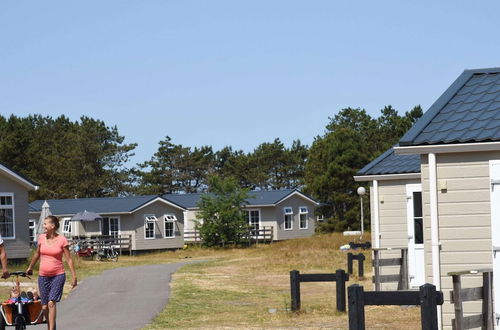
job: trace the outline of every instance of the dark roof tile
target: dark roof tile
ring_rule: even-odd
[[[420,155],[396,155],[393,148],[391,148],[385,152],[357,172],[356,176],[375,175],[395,174],[412,173],[420,173]]]
[[[470,143],[482,141],[500,141],[500,103],[500,68],[467,70],[452,84],[424,115],[403,137],[400,141],[400,146],[411,146],[431,144]]]

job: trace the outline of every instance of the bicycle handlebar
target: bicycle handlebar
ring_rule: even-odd
[[[26,277],[30,278],[29,277],[28,273],[27,273],[23,271],[13,271],[15,272],[10,272],[11,277],[12,276],[17,276]]]

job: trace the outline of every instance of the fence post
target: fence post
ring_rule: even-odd
[[[492,272],[483,272],[483,305],[482,309],[483,315],[483,325],[484,329],[494,329],[494,315],[493,310],[492,287]]]
[[[290,273],[290,277],[291,299],[291,309],[292,311],[296,311],[300,310],[300,272],[297,270],[292,270]]]
[[[356,284],[349,286],[348,290],[349,316],[349,330],[365,330],[364,300],[364,292],[363,287]]]
[[[336,306],[337,310],[341,312],[345,312],[346,310],[346,293],[345,282],[349,279],[344,270],[340,269],[339,269],[337,270],[336,271]]]
[[[351,276],[353,273],[353,255],[350,251],[347,255],[347,262],[348,272]]]
[[[453,296],[454,308],[455,318],[453,322],[456,330],[463,330],[463,307],[461,295],[461,279],[460,275],[452,275],[453,289]]]
[[[373,250],[374,256],[373,262],[374,266],[375,286],[375,291],[380,291],[380,270],[379,263],[380,257],[379,252],[381,252],[377,250]]]
[[[358,277],[364,277],[364,262],[365,258],[364,254],[360,253],[359,255],[358,262]]]
[[[409,288],[408,279],[408,259],[407,261],[408,250],[406,249],[401,249],[401,284],[402,290],[406,290]]]
[[[437,303],[436,286],[429,284],[425,284],[420,287],[420,294],[421,314],[421,318],[422,330],[437,330],[438,328]]]

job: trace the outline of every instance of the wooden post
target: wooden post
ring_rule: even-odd
[[[347,264],[348,272],[351,276],[353,273],[353,255],[350,251],[347,255]]]
[[[461,279],[460,275],[454,275],[452,276],[453,288],[453,294],[454,310],[455,318],[453,321],[454,328],[457,330],[462,330],[464,329],[463,324],[463,307],[461,293]]]
[[[340,269],[339,269],[337,270],[336,271],[336,306],[337,310],[341,312],[345,312],[346,310],[346,291],[345,282],[349,279],[344,270]]]
[[[300,309],[300,272],[297,270],[292,270],[290,273],[290,277],[291,299],[291,310],[294,311],[299,311]]]
[[[492,330],[494,329],[494,314],[493,309],[492,286],[492,280],[493,272],[483,272],[483,305],[482,309],[483,317],[483,329]]]
[[[364,254],[360,253],[358,256],[358,277],[362,278],[363,276],[364,278],[364,262],[365,258]]]
[[[356,284],[349,286],[348,290],[349,316],[349,330],[365,330],[365,325],[364,302],[364,292],[363,287]]]
[[[421,320],[422,330],[438,330],[438,324],[437,305],[436,286],[429,284],[425,284],[420,287],[420,293],[421,315]]]
[[[375,285],[375,291],[380,291],[380,269],[379,265],[380,255],[380,251],[376,250],[373,250],[374,256],[373,265],[374,263],[374,267]]]
[[[129,255],[132,255],[132,235],[129,235]]]
[[[401,284],[402,290],[406,290],[409,288],[408,279],[408,259],[407,261],[408,250],[406,249],[401,249]]]

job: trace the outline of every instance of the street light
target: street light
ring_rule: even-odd
[[[363,236],[364,232],[364,226],[363,203],[363,196],[366,192],[366,190],[365,188],[361,186],[362,187],[358,187],[357,192],[360,197],[361,209],[361,213],[360,211],[361,217],[361,233]]]

